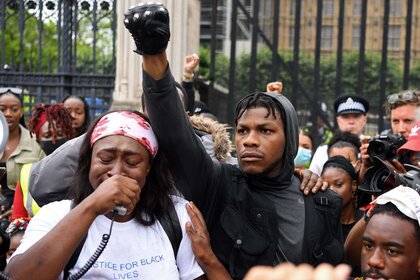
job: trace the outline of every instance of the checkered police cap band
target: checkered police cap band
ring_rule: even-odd
[[[337,109],[337,114],[338,114],[349,111],[359,112],[364,114],[366,113],[366,109],[364,105],[360,102],[355,101],[351,98],[349,97],[346,101],[340,104],[339,105]]]

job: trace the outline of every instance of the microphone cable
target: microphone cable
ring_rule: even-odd
[[[92,267],[104,250],[107,245],[108,242],[111,235],[113,225],[116,212],[117,211],[113,211],[112,219],[110,228],[108,234],[103,234],[102,239],[98,247],[90,258],[82,268],[75,274],[68,277],[67,280],[74,280],[79,279]]]

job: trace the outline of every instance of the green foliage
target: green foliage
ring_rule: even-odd
[[[215,81],[220,85],[228,89],[229,79],[229,59],[221,53],[216,53],[215,68]],[[210,48],[206,47],[201,47],[199,50],[200,64],[199,71],[199,75],[208,81],[210,78],[210,63],[211,65],[210,58]]]
[[[37,18],[26,13],[26,17],[23,36],[23,71],[30,72],[56,72],[58,69],[58,52],[59,48],[58,33],[56,23],[48,19],[42,23],[42,34],[39,30]],[[77,55],[77,61],[76,70],[80,73],[89,73],[93,72],[93,44],[94,40],[91,16],[87,16],[79,21],[76,45]],[[105,16],[98,23],[96,38],[96,73],[111,73],[113,69],[112,64],[113,57],[111,23],[111,17]],[[6,47],[5,50],[5,63],[13,66],[14,70],[19,70],[20,58],[20,43],[19,20],[18,16],[9,16],[6,23],[5,38]],[[42,59],[39,59],[39,39],[42,39],[41,49]]]
[[[293,81],[292,77],[293,61],[293,53],[284,51],[280,55],[284,63],[280,63],[276,79],[283,82],[283,92],[288,96],[296,95],[298,110],[309,110],[313,104],[314,72],[314,57],[304,53],[300,53],[298,68],[298,80],[301,86],[297,92],[293,93]],[[365,59],[363,95],[370,101],[371,112],[375,114],[379,113],[380,78],[381,58],[378,53],[367,53]],[[335,55],[322,56],[320,63],[320,75],[318,99],[326,103],[331,110],[335,96],[337,77],[337,61]],[[340,94],[351,93],[357,93],[359,62],[359,54],[355,52],[344,52],[342,60],[342,81]],[[250,77],[250,54],[243,54],[236,59],[235,100],[239,100],[243,96],[249,93],[250,80],[254,77]],[[256,75],[256,91],[263,91],[271,80],[272,52],[266,48],[260,48],[257,54]],[[387,64],[386,87],[386,94],[400,90],[402,86],[402,74],[400,62],[388,59]],[[228,87],[229,60],[217,53],[216,62],[216,70],[215,83]],[[210,64],[210,50],[206,48],[200,48],[200,74],[204,77],[208,77],[208,71]],[[420,87],[420,64],[413,69],[412,83]]]
[[[36,18],[32,17],[28,17],[25,23],[23,47],[24,58],[23,63],[23,71],[37,71],[40,66],[42,70],[47,70],[49,66],[56,70],[57,62],[57,33],[55,24],[51,22],[44,23],[42,29],[42,40],[41,51],[43,59],[39,61],[39,41],[38,22]],[[16,17],[9,17],[6,23],[5,42],[6,45],[5,52],[6,63],[13,65],[16,71],[19,66],[20,62],[20,36],[18,18]]]
[[[90,18],[85,18],[80,21],[77,39],[77,71],[79,72],[88,73],[93,72],[94,63],[93,58],[93,51],[94,53],[93,43],[94,39],[93,30],[91,26]],[[96,35],[96,48],[95,52],[96,56],[96,73],[109,73],[112,68],[112,34],[110,34],[111,29],[111,21],[106,18],[98,23],[98,29]]]
[[[409,75],[410,83],[410,88],[413,88],[420,89],[420,62],[417,62],[410,70],[410,77]]]

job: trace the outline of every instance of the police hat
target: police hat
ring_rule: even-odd
[[[351,113],[361,114],[365,114],[364,115],[368,112],[369,108],[369,102],[363,97],[359,95],[351,94],[345,94],[347,95],[339,96],[334,102],[334,106],[337,117],[339,115]]]

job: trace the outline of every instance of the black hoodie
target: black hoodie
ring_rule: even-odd
[[[281,104],[285,112],[285,127],[286,147],[284,155],[284,168],[279,177],[270,179],[253,176],[249,177],[237,167],[211,160],[195,133],[186,116],[177,92],[172,74],[169,69],[161,80],[155,80],[143,70],[143,88],[150,121],[159,142],[159,147],[167,156],[176,185],[187,199],[193,201],[202,212],[207,224],[215,254],[228,270],[233,278],[241,279],[251,267],[257,265],[272,265],[288,260],[298,264],[312,258],[303,252],[305,225],[305,208],[303,196],[299,189],[299,180],[293,175],[294,167],[293,161],[298,147],[298,131],[297,118],[294,108],[284,96],[268,94]],[[312,249],[316,245],[310,245],[309,254],[312,254]]]
[[[302,258],[302,249],[305,219],[305,211],[303,194],[299,189],[300,182],[294,174],[294,159],[296,156],[298,148],[298,119],[294,107],[285,96],[275,93],[261,93],[271,97],[280,104],[284,111],[284,121],[285,149],[283,159],[283,169],[278,177],[272,178],[257,176],[248,176],[249,187],[260,192],[268,200],[274,205],[279,226],[279,235],[276,254],[276,259],[277,263],[288,261],[296,264],[301,262]],[[244,99],[249,97],[245,95]]]

